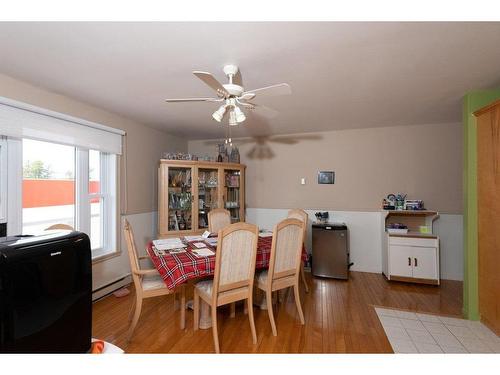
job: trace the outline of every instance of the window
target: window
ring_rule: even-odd
[[[7,138],[0,136],[0,223],[2,224],[7,222]]]
[[[89,235],[94,258],[116,251],[118,247],[117,240],[117,156],[122,154],[122,137],[126,132],[99,124],[1,97],[0,98],[0,172],[0,222],[7,220],[7,235],[28,234],[35,234],[56,223],[67,224]]]
[[[103,220],[104,215],[103,210],[104,206],[101,181],[101,157],[100,152],[93,150],[89,150],[89,199],[91,216],[90,227],[92,246],[94,249],[102,248],[103,244],[104,223]]]
[[[19,211],[22,218],[19,229],[11,229],[9,234],[36,234],[55,224],[67,224],[89,235],[91,242],[92,253],[94,258],[117,251],[117,172],[115,155],[99,151],[28,139],[17,141],[21,146],[12,153],[21,160],[22,172],[18,185],[23,194],[20,198]],[[0,138],[0,157],[5,146]],[[16,180],[16,176],[11,174],[11,180]],[[16,225],[13,219],[12,226]]]
[[[0,136],[0,223],[5,223],[7,220],[7,142],[5,137]]]
[[[117,173],[115,155],[94,150],[80,150],[80,166],[85,183],[80,185],[81,189],[80,220],[81,225],[86,228],[91,240],[91,244],[93,251],[96,256],[103,255],[116,248],[116,227],[117,223],[116,218],[117,183],[116,179]]]
[[[65,224],[75,227],[75,147],[62,145],[46,142],[24,139],[22,143],[23,174],[22,189],[22,233],[27,234],[32,234],[43,230],[54,224]]]

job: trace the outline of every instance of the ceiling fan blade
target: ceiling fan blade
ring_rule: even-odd
[[[288,95],[292,94],[290,85],[286,84],[287,83],[282,83],[252,90],[247,91],[242,94],[242,96],[249,93],[254,93],[259,95],[260,96],[273,96]]]
[[[241,86],[243,86],[243,79],[241,74],[241,70],[238,69],[237,73],[233,76],[233,82],[231,83]]]
[[[255,93],[248,92],[243,94],[237,99],[245,100],[249,100],[253,99],[256,95]]]
[[[212,98],[181,98],[179,99],[165,99],[165,101],[169,103],[186,102],[218,102],[223,100],[224,99]]]
[[[244,102],[237,100],[238,104],[239,104],[245,108],[248,109],[253,109],[255,108],[255,104],[248,102]]]
[[[199,71],[193,71],[193,74],[203,81],[206,84],[210,87],[217,92],[218,96],[222,97],[226,97],[230,95],[229,94],[223,86],[211,73]]]
[[[267,118],[271,119],[276,117],[279,113],[279,112],[275,110],[268,107],[248,102],[237,102],[240,104],[245,108],[254,111],[260,115]]]
[[[298,140],[294,138],[288,137],[271,137],[273,138],[269,138],[269,142],[279,143],[284,144],[292,145],[298,143]]]

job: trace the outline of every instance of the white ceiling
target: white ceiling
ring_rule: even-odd
[[[138,121],[190,139],[219,138],[223,133],[221,126],[211,119],[211,113],[218,107],[217,103],[166,104],[162,99],[169,98],[213,95],[211,90],[190,73],[196,69],[212,72],[221,81],[225,79],[221,69],[225,63],[240,65],[246,90],[286,81],[292,86],[293,96],[267,98],[255,101],[279,110],[281,115],[269,121],[252,114],[232,135],[264,135],[342,129],[461,121],[461,98],[467,91],[494,87],[500,83],[500,23],[327,23],[0,23],[0,72],[123,115]]]

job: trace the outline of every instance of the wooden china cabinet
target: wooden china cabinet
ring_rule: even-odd
[[[159,237],[181,236],[201,234],[208,229],[208,213],[211,209],[224,208],[230,211],[232,223],[245,220],[245,166],[241,164],[199,161],[169,160],[161,159],[159,168],[158,215]]]

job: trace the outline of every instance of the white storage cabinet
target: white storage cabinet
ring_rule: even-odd
[[[383,272],[388,280],[420,283],[440,285],[439,244],[439,237],[431,233],[433,221],[439,216],[436,212],[430,211],[419,211],[415,212],[403,211],[387,211],[383,223],[384,230],[389,223],[398,222],[406,224],[410,231],[406,234],[390,234],[386,232],[383,237]],[[430,229],[430,233],[420,233],[419,226],[426,226]]]

